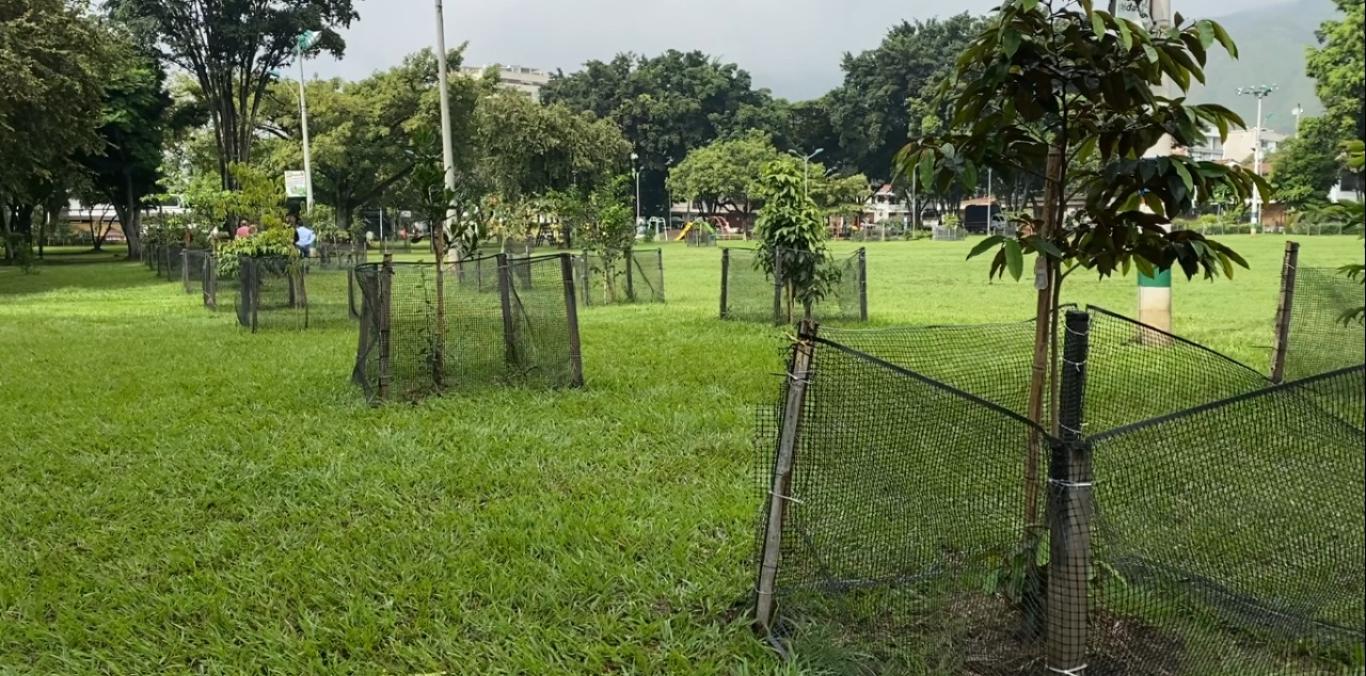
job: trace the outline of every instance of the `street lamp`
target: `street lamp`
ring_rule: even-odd
[[[305,184],[306,200],[306,212],[311,213],[314,207],[314,197],[311,167],[311,152],[305,89],[305,73],[304,60],[306,51],[316,45],[320,37],[320,33],[313,31],[306,31],[297,38],[296,44],[299,67],[299,91]]]
[[[1292,109],[1291,113],[1295,120],[1294,132],[1296,137],[1298,137],[1301,117],[1304,113],[1304,110],[1301,104],[1297,103],[1294,109]]]
[[[672,212],[673,205],[671,192],[668,185],[668,180],[672,165],[674,161],[672,157],[668,157],[665,163],[665,180],[664,184],[666,201],[663,228],[663,234],[666,238],[671,224]],[[662,242],[661,235],[657,230],[656,235],[656,239]]]
[[[805,156],[794,150],[787,151],[794,156],[803,160],[804,174],[804,187],[805,197],[809,199],[809,165],[810,161],[822,153],[824,149],[820,148]]]
[[[1263,100],[1278,89],[1277,84],[1242,87],[1236,90],[1238,95],[1247,95],[1255,97],[1257,102],[1256,124],[1254,129],[1253,170],[1256,175],[1261,176],[1262,152],[1261,136],[1263,120]],[[1257,187],[1254,183],[1250,220],[1250,226],[1255,230],[1255,226],[1260,223],[1261,209],[1261,198]]]

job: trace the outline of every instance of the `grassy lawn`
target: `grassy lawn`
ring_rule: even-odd
[[[308,332],[239,330],[231,312],[209,313],[174,283],[159,281],[140,264],[114,262],[114,250],[88,255],[63,250],[31,275],[0,269],[0,529],[0,672],[561,673],[767,673],[779,668],[738,612],[753,584],[753,526],[760,500],[752,479],[754,407],[772,402],[784,346],[782,329],[717,321],[719,252],[668,244],[664,254],[667,305],[597,307],[580,311],[587,387],[582,391],[474,390],[420,403],[370,408],[349,380],[357,339],[354,324],[336,322]],[[876,324],[981,322],[1023,319],[1033,307],[1028,283],[985,281],[986,261],[962,262],[973,241],[869,244],[870,313]],[[1176,282],[1176,332],[1262,368],[1270,343],[1283,238],[1223,237],[1253,264],[1232,282]],[[1137,300],[1134,280],[1070,279],[1064,297],[1131,314]],[[1362,243],[1353,237],[1303,238],[1302,266],[1334,266],[1362,258]]]

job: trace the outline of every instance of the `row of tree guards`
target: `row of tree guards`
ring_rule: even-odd
[[[808,251],[781,247],[753,249],[726,248],[721,251],[720,319],[768,322],[776,325],[792,324],[804,318],[813,318],[825,321],[868,322],[867,272],[866,249],[861,248],[847,257],[837,258],[823,251]]]

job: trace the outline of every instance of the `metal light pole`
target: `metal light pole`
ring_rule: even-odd
[[[1300,126],[1300,122],[1301,118],[1304,113],[1304,110],[1301,104],[1297,103],[1295,108],[1290,112],[1295,119],[1294,132],[1296,137],[1298,137]]]
[[[990,235],[993,227],[992,214],[992,206],[993,200],[992,196],[993,176],[993,169],[989,167],[988,172],[987,209],[987,231]]]
[[[666,197],[664,213],[663,233],[666,238],[671,222],[673,205],[671,192],[668,186],[668,180],[673,162],[673,158],[666,158],[665,167],[665,197]],[[656,239],[660,241],[660,232],[656,231]]]
[[[1255,97],[1257,101],[1256,125],[1254,129],[1253,170],[1256,175],[1261,176],[1262,152],[1262,145],[1261,141],[1263,120],[1263,100],[1278,88],[1273,84],[1239,88],[1236,92],[1240,95],[1247,95]],[[1258,188],[1254,185],[1251,208],[1250,221],[1250,229],[1255,235],[1255,227],[1260,224],[1261,210],[1261,198]]]
[[[445,42],[443,0],[435,0],[435,13],[437,37],[436,41],[441,124],[442,150],[446,189],[454,193],[456,186],[456,178],[453,151],[447,56]],[[454,207],[448,204],[446,228],[454,228]]]
[[[824,149],[820,148],[805,156],[794,150],[787,151],[794,156],[803,160],[804,176],[804,196],[809,199],[809,167],[810,161],[822,153]]]
[[[318,32],[308,31],[300,35],[296,43],[299,66],[299,91],[304,170],[305,178],[306,206],[306,212],[310,214],[314,207],[314,196],[311,166],[311,150],[305,87],[305,74],[304,57],[305,51],[313,46],[318,40],[319,36]]]

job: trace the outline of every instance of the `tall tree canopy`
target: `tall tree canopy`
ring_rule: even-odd
[[[46,199],[59,177],[65,173],[74,154],[98,148],[102,85],[106,76],[107,44],[95,20],[64,0],[6,0],[0,4],[0,69],[4,82],[0,89],[0,186],[0,233],[8,260],[14,258],[19,244],[11,235],[23,239],[25,248],[31,231],[31,217],[36,205]]]
[[[355,211],[374,202],[409,175],[415,165],[414,136],[420,132],[436,134],[439,127],[436,56],[432,50],[426,49],[406,57],[401,65],[354,83],[340,80],[313,80],[305,83],[308,102],[314,190],[319,202],[334,208],[339,228],[350,231]],[[297,82],[281,82],[271,86],[262,107],[261,128],[280,141],[270,144],[269,168],[276,171],[302,166],[301,132]],[[450,84],[452,121],[458,164],[468,163],[473,133],[473,115],[479,92],[489,84],[474,79],[453,78]],[[462,60],[460,48],[447,54],[449,68],[458,68]]]
[[[892,28],[877,48],[856,55],[845,54],[842,66],[845,74],[843,84],[827,95],[831,125],[839,134],[839,151],[829,161],[839,161],[875,178],[891,177],[894,157],[927,115],[944,113],[939,106],[930,107],[929,103],[937,100],[934,89],[952,73],[953,56],[963,51],[982,25],[981,20],[965,13],[943,20],[904,22]]]
[[[1333,0],[1343,16],[1339,19],[1325,22],[1318,31],[1319,47],[1309,49],[1307,60],[1307,72],[1316,82],[1316,91],[1325,108],[1325,116],[1344,138],[1350,135],[1358,139],[1366,137],[1366,120],[1363,116],[1362,102],[1366,94],[1366,50],[1363,34],[1366,29],[1366,0]]]
[[[754,127],[780,133],[786,130],[788,113],[785,105],[774,100],[767,90],[756,90],[748,73],[734,64],[724,63],[699,51],[683,52],[671,50],[654,58],[624,53],[607,62],[591,61],[574,74],[557,73],[541,95],[546,103],[561,103],[576,111],[588,111],[617,123],[638,156],[647,204],[662,204],[664,174],[671,162],[681,161],[689,151],[722,137],[741,134]]]
[[[229,165],[250,160],[258,115],[266,90],[276,78],[276,72],[295,60],[300,35],[308,31],[318,32],[318,39],[305,51],[305,56],[326,52],[340,57],[346,45],[334,28],[346,27],[357,17],[352,0],[109,0],[107,4],[113,15],[149,33],[165,60],[194,74],[210,113],[218,151],[219,170],[225,187],[233,185]]]

